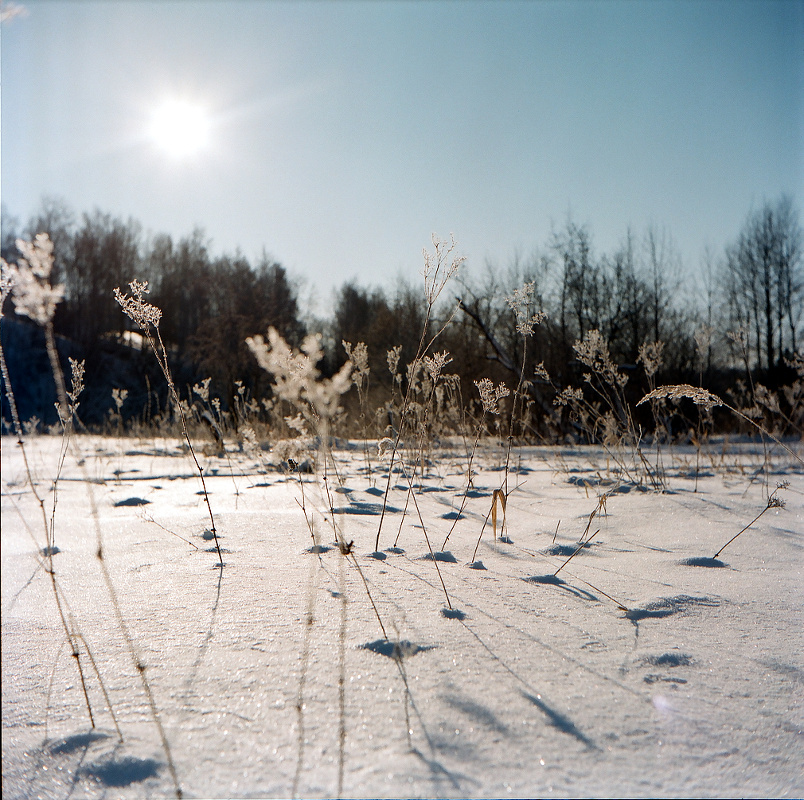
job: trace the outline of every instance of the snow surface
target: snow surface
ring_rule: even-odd
[[[385,478],[375,459],[369,476],[361,448],[336,452],[338,475],[328,474],[337,523],[353,551],[389,638],[384,637],[358,569],[335,548],[309,552],[313,541],[300,505],[303,501],[323,546],[334,542],[320,476],[289,477],[241,453],[202,458],[225,561],[220,571],[197,475],[174,440],[78,438],[83,464],[68,454],[58,488],[53,567],[76,626],[90,647],[125,739],[120,743],[95,674],[83,656],[97,728],[92,730],[45,566],[41,513],[27,485],[21,452],[11,438],[2,439],[2,766],[4,798],[153,797],[175,794],[166,754],[100,567],[96,521],[124,625],[146,674],[185,797],[290,797],[296,784],[299,796],[335,796],[342,766],[342,795],[381,797],[693,796],[800,797],[804,794],[804,580],[804,475],[794,460],[776,457],[769,485],[788,479],[785,509],[771,509],[721,554],[722,567],[688,565],[685,559],[708,558],[764,508],[761,449],[713,451],[695,491],[693,452],[679,449],[666,456],[669,491],[657,494],[610,482],[604,453],[593,449],[525,449],[518,474],[510,476],[504,540],[487,526],[471,569],[473,550],[502,477],[502,450],[489,445],[476,459],[472,492],[442,555],[433,562],[413,503],[401,474],[395,474],[378,554],[374,553]],[[466,454],[456,447],[440,449],[415,497],[434,551],[440,551],[466,489]],[[50,513],[60,440],[44,436],[28,440],[29,459]],[[603,492],[610,493],[587,533],[599,532],[555,578],[551,577],[574,551]]]

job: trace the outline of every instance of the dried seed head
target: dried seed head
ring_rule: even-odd
[[[576,389],[569,387],[561,391],[554,399],[554,405],[559,406],[573,405],[574,403],[583,401],[583,393],[581,389]]]
[[[398,345],[387,351],[387,356],[388,368],[392,375],[396,376],[401,355],[402,345]]]
[[[211,381],[211,377],[207,377],[200,384],[196,383],[193,387],[193,392],[199,396],[203,402],[207,403],[209,400],[209,386]]]
[[[79,396],[85,389],[83,380],[85,369],[85,360],[79,361],[68,356],[71,369],[71,391],[67,392],[67,395],[73,408],[77,408],[77,401]]]
[[[587,332],[582,341],[577,339],[573,347],[580,361],[590,368],[612,386],[624,387],[628,380],[628,376],[620,373],[612,361],[607,344],[600,331],[595,329]],[[592,381],[590,376],[588,382]]]
[[[456,275],[461,265],[465,261],[465,257],[454,254],[456,243],[451,233],[449,243],[439,239],[434,233],[431,238],[434,246],[434,252],[430,253],[423,249],[424,267],[422,273],[425,283],[425,294],[429,305],[432,306],[450,279]]]
[[[445,351],[441,353],[435,353],[432,357],[426,356],[423,358],[425,368],[430,375],[431,380],[433,384],[437,383],[444,367],[453,360],[449,356],[448,352]]]
[[[495,415],[499,414],[499,401],[510,394],[509,389],[501,382],[496,388],[490,378],[484,378],[474,382],[479,392],[484,411],[484,413],[494,414]]]
[[[128,395],[128,390],[124,389],[112,388],[112,397],[116,407],[118,415],[119,414],[122,406],[126,399]]]
[[[651,343],[644,342],[639,349],[637,361],[642,363],[648,377],[653,377],[661,366],[664,343],[660,341]]]
[[[542,312],[530,313],[530,309],[535,293],[535,280],[524,284],[521,288],[517,289],[509,296],[505,298],[506,302],[515,314],[517,322],[516,329],[523,337],[532,335],[534,328],[546,318],[546,314]]]
[[[716,395],[704,389],[685,384],[659,387],[646,395],[636,404],[639,405],[654,400],[666,398],[673,399],[687,398],[692,400],[695,404],[703,407],[707,409],[723,405],[723,401]]]
[[[534,374],[538,377],[544,380],[549,381],[550,377],[545,367],[543,361],[534,367]]]

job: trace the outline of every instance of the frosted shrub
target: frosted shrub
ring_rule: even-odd
[[[15,265],[4,264],[5,279],[12,288],[12,298],[17,314],[27,316],[41,326],[45,326],[52,321],[56,306],[64,297],[65,288],[63,284],[51,285],[50,280],[53,264],[53,244],[46,233],[39,233],[31,243],[17,238],[16,245],[22,256]],[[7,288],[2,296],[4,300]]]
[[[294,351],[272,326],[268,332],[268,342],[261,336],[250,337],[245,341],[261,367],[274,376],[274,391],[277,397],[289,402],[304,414],[311,412],[317,418],[331,420],[338,410],[341,396],[348,391],[352,383],[352,361],[347,361],[331,380],[322,378],[316,365],[323,357],[320,335],[310,335],[305,338],[300,351]]]

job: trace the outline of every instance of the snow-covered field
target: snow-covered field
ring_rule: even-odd
[[[685,565],[685,559],[711,556],[765,507],[759,456],[750,448],[708,461],[695,490],[689,450],[666,456],[669,491],[659,494],[608,482],[605,457],[597,450],[526,449],[518,475],[510,476],[505,539],[496,541],[489,523],[471,569],[473,551],[501,479],[501,454],[490,445],[475,461],[474,489],[439,561],[430,558],[416,505],[435,551],[440,551],[466,487],[466,454],[444,448],[410,502],[402,475],[395,475],[378,554],[374,552],[385,479],[377,463],[369,476],[360,450],[337,451],[338,475],[328,474],[336,519],[360,570],[335,547],[314,553],[302,501],[324,545],[334,541],[320,480],[308,474],[303,495],[298,481],[241,454],[202,458],[226,563],[220,571],[212,541],[202,538],[210,522],[191,463],[173,441],[79,437],[83,465],[68,453],[58,488],[53,566],[68,620],[89,646],[123,736],[121,743],[83,643],[79,649],[97,727],[91,728],[78,674],[57,611],[46,562],[41,511],[28,487],[21,452],[10,437],[2,440],[2,630],[3,798],[155,797],[175,795],[168,757],[135,664],[141,661],[182,791],[188,797],[290,797],[337,795],[383,797],[689,796],[800,797],[804,794],[804,475],[794,461],[777,458],[769,488],[786,479],[785,509],[771,509],[721,554],[721,567]],[[39,436],[28,441],[31,466],[50,513],[60,440]],[[597,507],[586,537],[600,531],[554,578],[550,578],[576,547]],[[99,530],[119,617],[98,559]]]

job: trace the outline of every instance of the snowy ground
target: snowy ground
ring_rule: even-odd
[[[288,797],[296,784],[299,796],[336,795],[341,767],[344,796],[791,796],[804,795],[804,476],[793,460],[777,459],[770,486],[787,479],[786,509],[769,511],[722,553],[722,567],[687,566],[685,559],[710,556],[765,507],[761,478],[750,480],[761,459],[750,450],[709,461],[695,491],[691,453],[676,451],[668,468],[669,491],[659,494],[606,483],[605,458],[596,451],[529,449],[507,505],[507,541],[496,541],[488,526],[476,556],[485,569],[469,568],[475,544],[503,476],[493,447],[478,460],[473,491],[446,547],[455,559],[437,561],[452,607],[451,613],[412,502],[395,474],[378,557],[372,555],[385,482],[379,469],[367,476],[360,451],[336,453],[342,484],[330,473],[337,523],[353,549],[390,641],[385,640],[359,571],[334,548],[314,555],[298,482],[241,455],[203,458],[225,562],[222,573],[203,533],[210,523],[191,464],[173,441],[79,438],[83,464],[68,454],[58,492],[53,569],[76,626],[91,649],[125,740],[120,742],[91,665],[86,682],[97,722],[93,731],[44,567],[41,512],[26,484],[22,457],[12,438],[2,441],[2,744],[3,798],[149,797],[174,795],[168,760],[96,556],[98,526],[120,612],[149,682],[181,788],[187,797]],[[445,449],[416,498],[434,549],[439,551],[465,490],[465,458]],[[29,441],[31,465],[50,510],[59,440],[42,436]],[[303,501],[325,544],[333,541],[316,478],[308,475]],[[596,537],[550,582],[585,530],[600,493],[611,492],[588,532]]]

